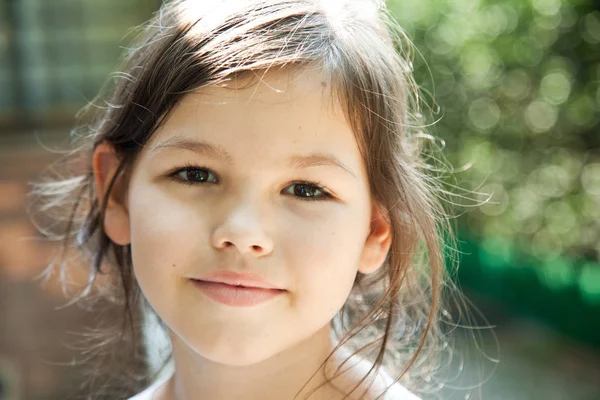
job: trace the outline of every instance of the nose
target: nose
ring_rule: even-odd
[[[212,243],[215,248],[220,249],[234,248],[242,254],[252,255],[256,257],[267,255],[272,251],[273,245],[273,241],[265,231],[264,223],[258,210],[260,206],[250,203],[247,199],[237,203],[237,206],[227,212],[221,223],[216,228],[212,236]]]

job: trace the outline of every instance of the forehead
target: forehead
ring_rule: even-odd
[[[310,67],[301,67],[295,66],[268,70],[246,71],[242,73],[228,77],[224,82],[217,85],[207,86],[195,91],[194,95],[198,98],[202,98],[209,101],[214,97],[220,97],[224,100],[235,100],[248,102],[252,101],[256,104],[275,104],[287,102],[310,95],[320,94],[324,99],[331,100],[331,84],[325,76],[320,68]]]
[[[331,85],[318,69],[291,70],[287,69],[241,77],[229,80],[224,85],[204,87],[184,96],[145,147],[150,153],[175,135],[178,139],[208,141],[226,149],[228,153],[242,157],[252,154],[258,159],[265,161],[299,152],[336,152],[340,159],[356,156],[358,151],[354,134],[339,104],[335,101]]]

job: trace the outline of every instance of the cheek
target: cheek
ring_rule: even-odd
[[[184,260],[189,260],[192,255],[198,252],[198,244],[206,242],[207,238],[201,237],[204,233],[197,225],[198,214],[183,206],[163,191],[154,190],[150,187],[141,188],[132,195],[130,202],[131,239],[132,255],[135,274],[142,288],[146,287],[161,286],[158,290],[164,290],[165,285],[186,275]]]
[[[299,302],[311,307],[327,305],[327,312],[337,311],[344,303],[352,287],[358,268],[360,257],[364,243],[364,226],[360,221],[359,214],[348,209],[343,213],[333,214],[321,220],[316,229],[313,222],[310,227],[301,225],[288,234],[286,259],[291,261],[291,272],[294,276],[294,284]]]

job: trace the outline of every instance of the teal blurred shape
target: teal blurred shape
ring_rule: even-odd
[[[469,292],[482,296],[510,312],[539,320],[571,338],[587,343],[600,349],[600,272],[600,264],[592,262],[559,257],[551,260],[542,261],[520,250],[516,243],[507,238],[494,238],[482,240],[463,231],[458,234],[460,255],[459,267],[456,278],[462,288]]]

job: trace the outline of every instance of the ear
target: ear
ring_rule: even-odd
[[[117,178],[112,188],[110,196],[107,202],[103,225],[106,235],[115,243],[119,245],[126,245],[130,243],[130,225],[129,214],[124,199],[122,180],[122,175]],[[106,192],[111,181],[118,168],[120,161],[112,145],[106,142],[102,142],[96,148],[93,155],[93,169],[97,195],[101,207]]]
[[[391,224],[388,217],[383,214],[379,205],[373,202],[372,208],[371,219],[370,232],[365,242],[358,271],[364,274],[369,274],[374,272],[380,268],[383,264],[391,247],[392,235]]]

